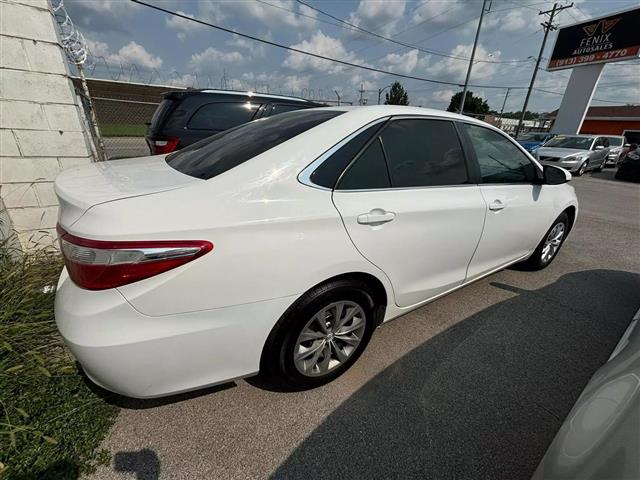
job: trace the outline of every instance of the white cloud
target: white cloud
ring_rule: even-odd
[[[188,34],[203,30],[205,27],[204,25],[175,16],[168,16],[165,20],[167,27],[177,31],[177,39],[184,40]],[[194,15],[183,12],[184,11],[177,10],[177,13],[184,15],[190,18],[195,18]]]
[[[438,1],[424,0],[414,11],[411,19],[412,23],[418,23],[428,21],[432,23],[437,23],[441,24],[459,22],[460,18],[459,14],[469,7],[469,3],[459,0]]]
[[[246,62],[249,58],[237,51],[222,51],[210,46],[209,48],[199,53],[195,53],[192,55],[188,65],[196,71],[201,72],[210,72],[219,70],[219,66],[221,63],[238,65]]]
[[[483,31],[495,30],[507,33],[536,31],[541,28],[540,24],[541,18],[536,11],[529,9],[521,8],[523,9],[515,9],[504,12],[500,12],[486,15],[482,27]],[[478,23],[473,23],[475,29]]]
[[[259,43],[236,35],[235,34],[233,38],[225,42],[226,45],[246,50],[250,52],[253,58],[264,58],[266,55],[264,44]]]
[[[381,59],[380,64],[383,69],[391,71],[395,73],[409,74],[414,71],[419,62],[418,55],[418,50],[414,49],[402,54],[390,53]]]
[[[311,76],[286,75],[282,75],[274,73],[255,73],[250,71],[243,73],[237,81],[242,87],[242,89],[264,92],[279,93],[297,95],[301,95],[304,89],[309,89]]]
[[[282,28],[283,24],[287,26],[302,29],[313,27],[316,23],[317,12],[307,7],[292,0],[268,0],[269,5],[252,0],[250,1],[234,1],[222,3],[225,14],[234,14],[240,17],[252,17],[263,25],[270,27]],[[299,15],[295,13],[304,14]]]
[[[348,52],[340,40],[324,34],[320,29],[310,39],[291,46],[301,50],[323,55],[328,55],[332,57],[355,63],[361,63],[352,52]],[[296,52],[289,52],[283,64],[283,66],[299,71],[308,69],[331,74],[342,72],[345,67],[340,64]]]
[[[454,90],[448,89],[444,89],[446,90],[439,90],[432,92],[431,96],[433,100],[439,103],[446,103],[448,104],[450,102],[451,98],[456,92]]]
[[[426,69],[432,76],[450,81],[459,82],[464,81],[468,66],[468,61],[457,58],[452,58],[444,57],[439,59]],[[497,50],[489,53],[482,45],[478,45],[475,56],[475,62],[472,69],[472,79],[485,78],[489,77],[497,73],[501,64],[481,62],[477,62],[477,60],[485,60],[496,61],[500,60],[501,52]],[[472,45],[458,45],[450,51],[451,56],[467,58],[471,56]]]
[[[142,46],[134,41],[132,41],[125,45],[116,53],[108,56],[107,60],[114,63],[134,64],[140,66],[151,69],[158,68],[162,65],[163,61],[160,57],[154,56],[150,53]]]
[[[106,43],[98,41],[94,41],[90,39],[86,38],[86,42],[90,53],[94,56],[102,57],[106,57],[110,54],[109,47]]]
[[[374,0],[360,0],[356,11],[351,13],[349,17],[349,22],[362,28],[368,30],[373,30],[384,35],[388,35],[393,31],[396,24],[403,18],[406,4],[405,0],[388,1]]]

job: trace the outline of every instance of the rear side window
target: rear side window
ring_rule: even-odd
[[[483,183],[527,183],[532,182],[538,177],[536,168],[526,155],[504,136],[490,129],[473,125],[465,124],[476,154],[479,165]]]
[[[454,124],[445,120],[417,120],[411,119],[392,121],[383,132],[381,136],[387,158],[392,187],[409,187],[455,185],[468,183],[467,171],[461,145]]]
[[[167,115],[173,106],[174,105],[174,101],[170,99],[163,99],[156,109],[152,117],[150,122],[151,126],[157,126]]]
[[[260,105],[248,102],[235,102],[231,103],[212,103],[204,105],[198,109],[189,121],[187,127],[196,130],[225,130],[247,122],[251,121]]]
[[[380,139],[376,138],[361,154],[344,174],[338,184],[338,189],[343,190],[377,189],[384,188],[388,188],[391,186],[388,174],[385,158]]]
[[[341,174],[349,164],[379,129],[383,126],[384,122],[382,122],[365,129],[341,147],[328,158],[311,174],[310,179],[314,184],[333,189],[337,181]]]
[[[322,123],[343,113],[342,111],[320,109],[322,110],[302,110],[257,120],[220,133],[195,143],[166,157],[166,162],[173,168],[185,174],[202,179],[209,179],[235,167],[258,155]]]
[[[624,140],[623,138],[615,137],[608,137],[610,145],[611,146],[615,147],[616,146],[621,146],[624,144]]]

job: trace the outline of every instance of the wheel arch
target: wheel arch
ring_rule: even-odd
[[[320,282],[312,286],[298,296],[296,300],[287,308],[274,325],[266,339],[263,346],[260,359],[260,371],[264,370],[265,353],[277,338],[283,325],[283,320],[291,310],[295,308],[302,297],[312,290],[334,281],[341,280],[351,280],[355,282],[363,282],[370,288],[370,292],[375,303],[375,327],[380,325],[384,319],[389,298],[385,287],[382,281],[373,274],[359,271],[353,271],[335,275]]]
[[[575,206],[571,205],[564,209],[562,213],[566,213],[569,218],[569,229],[567,233],[571,231],[576,219],[577,210]]]

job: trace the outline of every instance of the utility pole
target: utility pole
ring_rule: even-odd
[[[526,95],[519,122],[515,132],[515,138],[517,138],[520,132],[530,97],[535,81],[544,50],[549,32],[558,28],[553,23],[555,15],[563,10],[573,7],[573,3],[565,6],[560,6],[555,2],[551,10],[544,11],[540,11],[538,15],[549,15],[549,20],[540,24],[544,27],[544,35],[539,54],[537,58],[535,66],[528,90]]]
[[[506,92],[502,106],[499,116],[498,122],[499,124],[499,128],[501,128],[502,124],[502,120],[503,114],[506,104],[511,88],[508,88],[507,87]]]
[[[341,104],[341,97],[337,90],[334,89],[334,91],[336,95],[338,100],[336,101],[338,102],[337,105],[340,106]]]
[[[458,113],[462,114],[463,112],[469,82],[473,64],[478,41],[482,23],[484,14],[485,13],[487,0],[483,0],[482,10],[477,29],[475,36],[474,42],[470,59],[463,90],[461,101]]]
[[[364,87],[363,89],[363,84],[361,84],[361,87],[359,91],[360,95],[359,101],[359,105],[364,105],[363,93],[365,92]]]

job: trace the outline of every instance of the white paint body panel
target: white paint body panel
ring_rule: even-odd
[[[520,251],[535,246],[554,218],[570,204],[577,208],[574,191],[569,185],[543,186],[539,198],[546,201],[530,206],[530,193],[504,194],[511,204],[502,216],[512,215],[509,225],[492,222],[492,234],[500,243],[475,252],[481,246],[486,205],[481,186],[408,189],[365,193],[340,193],[301,184],[298,177],[307,166],[346,137],[374,120],[392,115],[417,115],[457,119],[485,125],[467,117],[420,108],[384,106],[359,108],[337,108],[346,112],[210,180],[198,180],[172,170],[160,156],[77,169],[60,176],[56,189],[63,202],[60,225],[73,235],[96,240],[207,240],[215,244],[212,251],[194,261],[159,275],[111,290],[91,291],[80,289],[63,272],[56,299],[56,321],[69,346],[92,378],[107,388],[133,397],[149,397],[181,392],[258,372],[262,349],[270,331],[289,306],[312,287],[340,274],[365,273],[381,281],[388,299],[384,320],[394,318],[474,279]],[[397,219],[381,228],[353,224],[357,215],[378,207],[398,212]],[[468,265],[478,260],[475,277],[465,275]],[[500,239],[500,227],[510,234],[517,237]],[[365,244],[362,253],[355,246]]]

